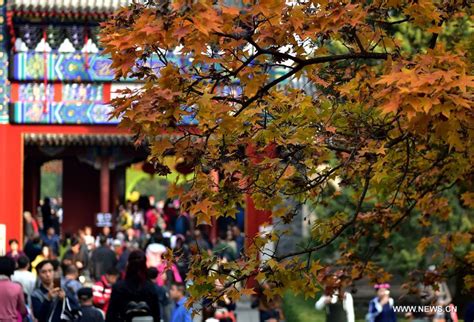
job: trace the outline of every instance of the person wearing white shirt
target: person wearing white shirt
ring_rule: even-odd
[[[88,226],[87,225],[84,229],[84,241],[89,251],[93,250],[95,246],[95,238],[92,234],[92,228]]]
[[[36,281],[36,277],[33,273],[28,270],[30,263],[28,257],[24,256],[20,256],[17,261],[18,265],[18,270],[17,268],[11,278],[12,281],[21,284],[23,288],[23,292],[27,295],[27,304],[31,309],[31,295],[35,287]]]
[[[352,295],[348,292],[344,292],[342,299],[342,301],[340,297],[338,291],[328,295],[324,295],[316,302],[315,307],[317,310],[321,310],[325,309],[327,322],[355,322],[354,308]]]

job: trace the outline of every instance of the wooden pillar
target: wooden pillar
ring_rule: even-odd
[[[265,223],[271,223],[271,211],[259,210],[255,208],[254,202],[250,195],[247,194],[245,197],[246,202],[245,207],[245,247],[249,247],[252,242],[252,238],[254,238],[259,232],[260,227]],[[247,282],[246,287],[249,288],[253,288],[257,286],[257,282],[254,278],[250,278]]]
[[[251,238],[255,237],[259,232],[261,226],[266,223],[271,223],[271,216],[272,212],[269,210],[259,210],[255,208],[255,204],[250,195],[246,195],[245,220],[245,232],[247,247],[251,242]]]
[[[125,176],[126,166],[121,166],[117,167],[111,171],[110,197],[110,203],[111,207],[110,210],[112,213],[116,213],[119,205],[124,203],[125,199]]]
[[[110,173],[109,162],[110,162],[108,157],[102,157],[101,163],[100,174],[100,198],[101,204],[100,211],[103,213],[108,213],[110,210]]]
[[[24,211],[30,211],[34,216],[37,215],[37,208],[39,203],[40,197],[41,170],[41,164],[32,159],[27,157],[24,163],[24,177],[23,200],[23,207]]]

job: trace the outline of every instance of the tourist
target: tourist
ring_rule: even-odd
[[[67,294],[78,302],[77,292],[82,288],[82,284],[78,281],[79,273],[77,268],[73,265],[68,265],[64,270],[64,276],[63,287]]]
[[[164,322],[169,322],[171,313],[171,309],[170,302],[168,296],[167,291],[164,287],[157,285],[158,270],[154,267],[150,267],[147,271],[147,278],[154,284],[157,289],[158,295],[158,301],[159,301],[161,317]]]
[[[128,213],[132,214],[133,210],[133,202],[131,200],[127,200],[126,204],[126,208],[125,208]]]
[[[101,276],[99,280],[94,284],[92,288],[93,292],[93,302],[95,306],[99,308],[106,314],[108,308],[112,291],[112,287],[117,281],[120,275],[120,273],[115,267],[111,267],[106,271],[105,275]]]
[[[37,265],[37,269],[39,278],[39,286],[33,291],[32,298],[33,314],[39,322],[58,322],[62,321],[62,316],[68,316],[74,318],[78,309],[77,304],[74,299],[69,297],[61,287],[59,278],[55,278],[55,274],[53,262],[50,260],[44,260]]]
[[[92,229],[90,226],[86,226],[84,229],[84,235],[81,237],[83,238],[89,252],[93,250],[95,245],[95,238],[92,234]]]
[[[90,288],[82,288],[78,291],[78,295],[80,306],[81,317],[75,321],[80,322],[104,322],[104,315],[100,309],[93,307],[93,290]]]
[[[60,240],[59,236],[55,233],[54,227],[50,227],[46,229],[46,234],[42,236],[42,238],[43,244],[49,246],[55,255],[58,256],[59,254],[59,246]]]
[[[133,225],[131,213],[129,212],[121,205],[119,208],[119,215],[117,229],[119,231],[125,231],[130,228],[132,228],[132,223]]]
[[[48,228],[53,227],[53,213],[52,211],[50,199],[46,197],[43,202],[41,206],[40,211],[42,219],[43,227],[43,231],[47,232]]]
[[[119,240],[117,238],[113,243],[114,253],[116,254],[117,262],[116,268],[122,273],[124,273],[128,261],[128,257],[130,253],[130,249]]]
[[[88,259],[87,250],[81,247],[81,244],[79,240],[75,238],[71,240],[70,248],[65,254],[63,258],[62,265],[65,266],[71,265],[75,265],[78,270],[80,275],[82,274],[82,271],[86,269],[88,263]]]
[[[69,233],[65,233],[63,237],[61,238],[60,242],[59,253],[59,257],[62,258],[63,258],[65,254],[70,248],[72,237],[73,236]]]
[[[107,244],[107,236],[101,236],[100,241],[100,246],[94,250],[91,257],[91,261],[90,270],[91,276],[95,278],[95,280],[99,280],[109,269],[116,266],[117,262],[116,254],[110,248]]]
[[[367,322],[393,322],[397,321],[396,315],[393,308],[394,300],[390,296],[390,286],[387,282],[382,284],[376,284],[374,287],[378,295],[372,299],[369,304],[369,311],[367,315]]]
[[[276,321],[280,321],[284,320],[282,308],[282,298],[277,295],[271,298],[267,296],[265,290],[270,289],[274,287],[273,283],[265,282],[257,288],[257,291],[252,300],[251,307],[254,308],[258,307],[259,312],[259,316],[260,322],[268,321],[271,320]]]
[[[39,234],[39,229],[37,221],[33,218],[33,217],[30,211],[25,211],[23,215],[24,221],[24,229],[25,243],[30,240],[32,240],[35,236],[35,235]]]
[[[448,286],[446,282],[440,282],[437,286],[433,291],[436,301],[435,306],[447,308],[448,307],[453,308],[448,312],[442,312],[436,311],[433,318],[433,322],[441,322],[457,320],[457,313],[452,304],[452,297]]]
[[[314,307],[318,310],[322,310],[325,309],[326,321],[329,322],[335,321],[342,322],[354,322],[355,320],[353,301],[352,295],[348,292],[344,292],[342,299],[342,302],[337,289],[336,291],[326,288],[325,292],[316,303]]]
[[[185,295],[185,285],[181,283],[173,283],[170,289],[170,298],[175,302],[175,306],[172,312],[171,318],[170,322],[192,322],[191,309],[187,309],[185,306],[187,299]]]
[[[61,235],[61,220],[62,220],[58,215],[55,208],[53,208],[52,222],[52,226],[54,230],[56,235]]]
[[[182,283],[183,281],[177,267],[174,263],[169,264],[162,256],[167,252],[167,248],[161,244],[151,244],[146,248],[147,266],[150,267],[155,267],[158,271],[157,285],[162,286],[168,286],[175,282]]]
[[[225,257],[229,259],[231,261],[235,260],[237,257],[236,251],[237,247],[235,243],[236,242],[231,243],[229,242],[228,235],[227,231],[220,231],[219,233],[217,242],[213,250],[214,254],[215,254],[221,257]]]
[[[173,253],[178,270],[181,276],[182,280],[185,280],[187,274],[189,270],[190,258],[190,253],[188,245],[186,243],[185,237],[181,235],[177,235],[175,243],[175,246],[173,250]]]
[[[102,237],[105,237],[107,246],[111,247],[114,239],[113,236],[111,232],[111,228],[107,226],[105,226],[104,228],[103,226],[101,233],[96,237],[95,246],[96,248],[100,246],[100,241]]]
[[[139,233],[139,231],[132,228],[130,228],[126,230],[125,241],[132,245],[139,245],[139,241],[140,242],[137,236]]]
[[[139,209],[137,204],[134,204],[133,207],[132,217],[132,221],[133,225],[132,226],[135,231],[141,231],[142,228],[144,224],[144,217],[143,212]]]
[[[175,225],[175,234],[180,235],[187,236],[189,231],[190,231],[190,227],[191,223],[190,222],[190,218],[188,213],[182,213],[177,217]]]
[[[163,209],[164,205],[164,201],[161,200],[156,203],[156,208],[158,219],[156,226],[156,229],[158,229],[162,231],[165,231],[167,227],[166,225],[166,221],[165,221]]]
[[[14,239],[10,239],[9,242],[10,252],[9,250],[6,254],[6,256],[14,260],[15,262],[15,264],[20,256],[25,256],[25,253],[19,249],[19,244],[18,240]]]
[[[174,201],[171,199],[167,199],[165,203],[163,211],[164,215],[164,219],[166,223],[166,228],[167,226],[168,230],[175,231],[176,225],[176,220],[178,216],[179,202],[180,201]]]
[[[158,213],[154,207],[151,207],[146,211],[145,216],[145,225],[149,228],[147,229],[155,228],[157,225],[158,221],[158,217],[159,217]]]
[[[27,310],[25,304],[25,298],[21,285],[10,280],[10,276],[14,273],[15,267],[15,263],[13,259],[9,257],[3,256],[0,259],[0,310],[0,321],[5,322],[16,322],[27,316]]]
[[[87,245],[86,242],[86,235],[85,230],[81,229],[80,229],[77,234],[78,235],[77,239],[79,240],[79,246],[80,244],[79,251],[81,254],[81,256],[84,256],[88,258],[89,254],[89,250]]]
[[[36,268],[38,264],[45,260],[50,260],[54,258],[54,257],[51,250],[49,246],[45,245],[44,244],[41,248],[41,252],[31,263],[31,267],[33,274],[37,275],[37,271]]]
[[[35,234],[32,239],[29,239],[26,243],[24,249],[25,254],[27,255],[31,263],[42,251],[42,248],[41,239],[39,234]]]
[[[135,250],[130,253],[127,264],[125,279],[117,282],[112,288],[112,292],[106,317],[106,321],[115,322],[121,322],[126,320],[127,316],[127,312],[132,305],[141,305],[141,307],[147,307],[149,313],[153,318],[154,322],[160,322],[160,316],[159,305],[157,305],[158,295],[155,285],[147,279],[147,274],[146,257],[143,251],[139,250]]]
[[[30,262],[27,256],[20,256],[17,261],[17,268],[11,278],[12,282],[13,281],[21,284],[23,288],[23,292],[26,296],[28,305],[31,307],[31,295],[35,287],[36,281],[36,275],[29,271]]]
[[[208,241],[203,237],[202,233],[199,229],[195,229],[197,230],[194,230],[194,239],[191,244],[191,248],[196,248],[196,252],[200,253],[201,252],[209,252],[211,251],[211,247]]]
[[[464,316],[464,322],[474,322],[474,301],[471,301],[467,303]]]
[[[244,249],[245,239],[241,232],[240,228],[236,225],[235,225],[231,228],[234,241],[235,240],[237,247],[237,253],[240,258],[240,255]]]
[[[225,293],[219,299],[213,303],[214,308],[214,317],[220,321],[236,322],[236,319],[234,311],[236,310],[236,303],[229,298]],[[216,278],[215,283],[216,291],[221,292],[224,290],[224,286],[220,280]]]
[[[64,216],[62,205],[63,203],[62,197],[58,197],[56,200],[55,209],[55,214],[58,220],[59,227],[60,226],[61,226],[63,222]]]

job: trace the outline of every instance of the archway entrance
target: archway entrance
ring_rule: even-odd
[[[62,199],[63,218],[61,228],[62,232],[74,232],[85,226],[95,226],[96,217],[97,213],[114,213],[120,203],[125,201],[125,170],[130,164],[146,159],[146,152],[144,148],[137,148],[132,144],[131,137],[125,134],[104,134],[100,135],[90,134],[83,135],[63,134],[25,134],[24,141],[24,159],[23,210],[32,212],[36,216],[40,215],[38,207],[42,198],[47,197],[53,198],[58,202],[58,197]]]

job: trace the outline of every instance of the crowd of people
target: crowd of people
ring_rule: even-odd
[[[186,285],[192,281],[186,280],[191,256],[197,252],[206,252],[217,255],[223,261],[238,260],[244,247],[244,237],[239,220],[218,221],[218,236],[212,241],[207,227],[196,227],[193,217],[180,212],[179,200],[155,201],[149,198],[141,198],[137,203],[129,202],[119,207],[112,226],[108,225],[100,228],[85,227],[74,233],[61,230],[62,216],[61,199],[45,199],[38,209],[38,215],[34,216],[26,211],[24,215],[24,249],[20,249],[18,240],[9,240],[9,252],[0,259],[0,321],[32,321],[45,322],[68,321],[131,321],[140,317],[141,321],[192,322],[192,310],[186,306]],[[352,295],[347,291],[341,296],[329,289],[315,304],[316,310],[325,310],[327,321],[354,322],[355,318]],[[397,321],[389,284],[378,284],[376,288],[376,296],[370,301],[366,320],[370,322],[390,322]],[[278,297],[267,298],[265,289],[273,287],[270,282],[256,287],[256,294],[252,298],[251,307],[258,309],[260,322],[277,322],[285,320],[282,308],[282,299]],[[237,322],[236,303],[224,295],[216,301],[202,302],[202,321],[217,322]],[[430,316],[425,319],[418,316],[411,316],[411,320],[444,322],[451,321],[445,316]],[[172,248],[174,259],[173,263],[167,262],[165,253]],[[224,287],[217,278],[214,285],[218,291]]]
[[[29,212],[24,213],[24,247],[21,251],[17,240],[10,240],[8,254],[1,259],[0,275],[11,276],[10,280],[17,283],[14,289],[18,294],[18,282],[22,287],[23,301],[18,301],[18,306],[4,314],[13,321],[28,321],[50,322],[67,320],[74,321],[128,321],[135,316],[147,315],[154,321],[186,322],[191,321],[191,309],[186,308],[186,279],[192,254],[202,251],[217,255],[226,260],[236,260],[244,246],[244,237],[237,221],[219,222],[219,233],[215,241],[210,241],[210,230],[205,227],[196,227],[191,216],[180,212],[179,200],[170,200],[155,202],[149,198],[142,198],[136,202],[129,202],[119,207],[112,226],[108,225],[100,228],[85,227],[74,233],[61,230],[62,216],[61,199],[46,199],[39,205],[36,217]],[[235,322],[235,304],[226,299],[207,307],[203,314],[203,321],[211,320]],[[176,261],[168,263],[163,255],[171,248]],[[0,311],[0,321],[4,318]]]

